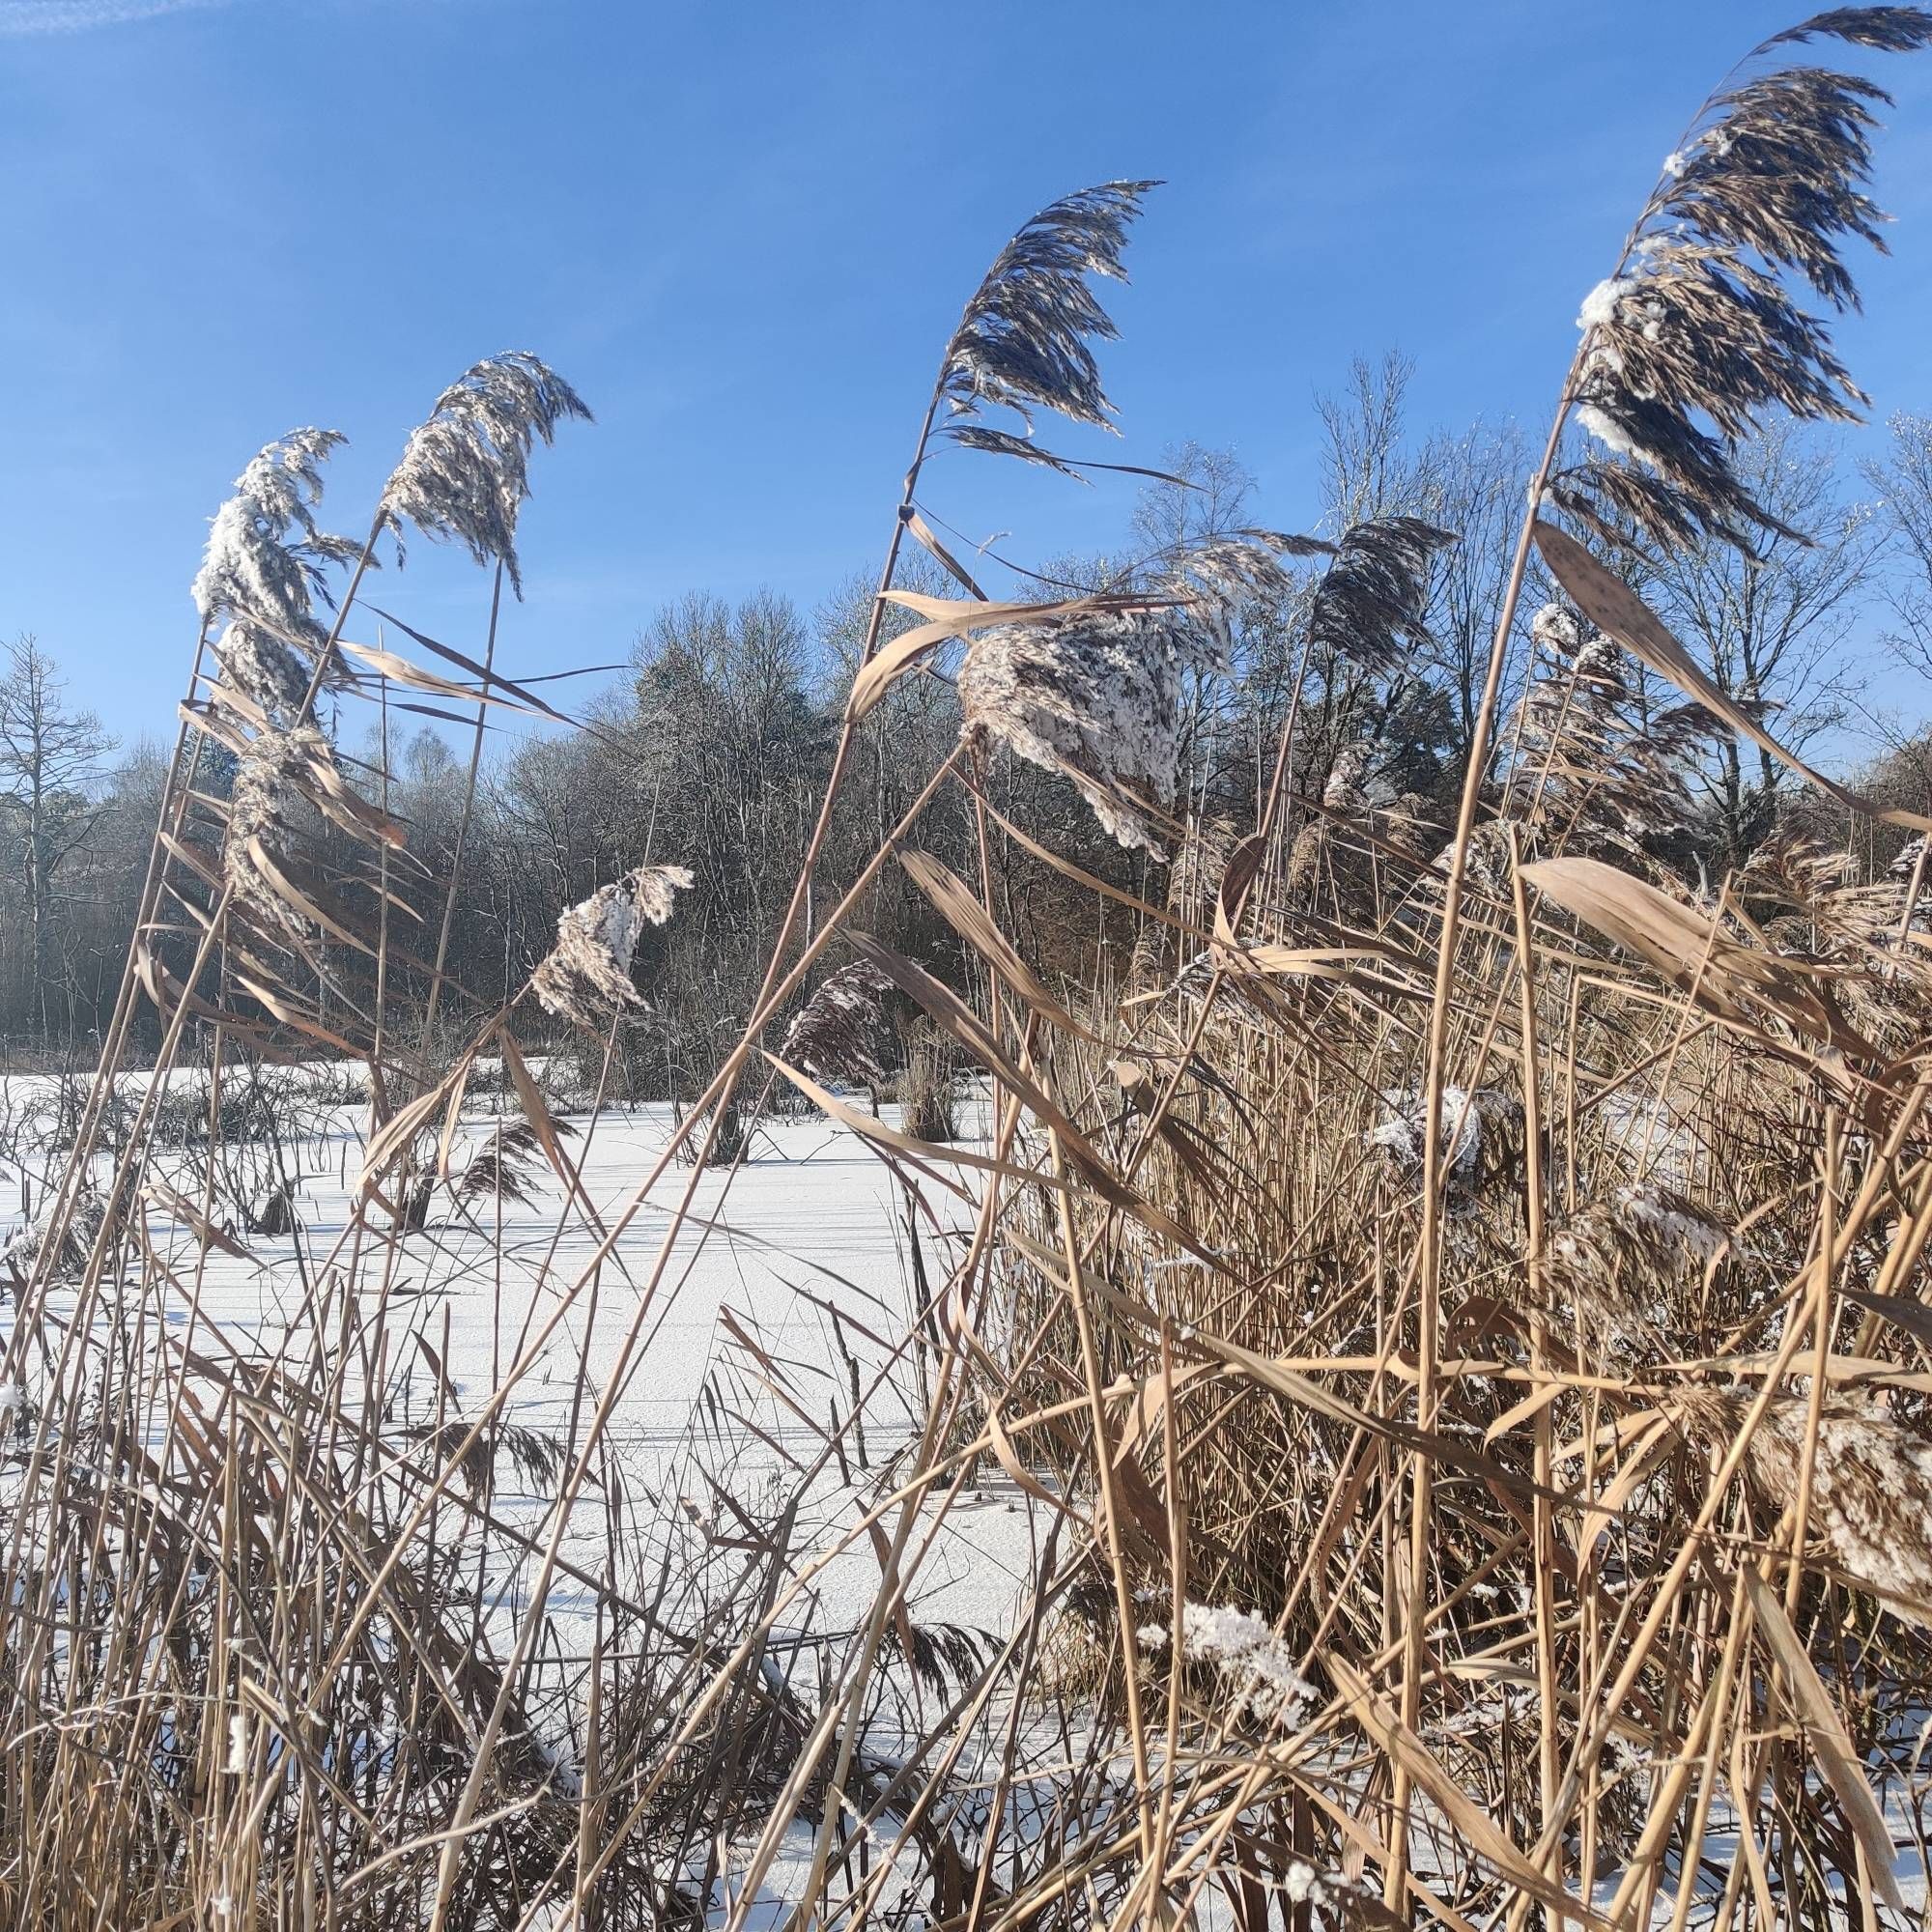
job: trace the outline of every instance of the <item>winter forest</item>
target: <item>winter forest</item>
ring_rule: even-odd
[[[874,601],[870,575],[858,565],[838,595],[806,611],[776,589],[732,604],[698,587],[639,624],[628,666],[576,681],[582,732],[546,720],[493,718],[471,779],[474,740],[402,694],[385,719],[356,708],[343,750],[405,832],[412,865],[398,874],[418,920],[453,898],[446,968],[464,986],[499,995],[523,981],[554,941],[558,915],[648,848],[696,855],[697,875],[672,925],[648,937],[639,977],[652,1007],[619,1033],[623,1091],[639,1098],[696,1093],[716,1068],[719,1025],[748,1011],[821,798]],[[1324,529],[1410,516],[1456,536],[1435,557],[1399,668],[1372,675],[1339,648],[1295,661],[1307,575],[1289,573],[1232,611],[1228,663],[1188,680],[1177,731],[1177,797],[1209,846],[1252,821],[1301,670],[1289,784],[1296,796],[1395,814],[1419,858],[1440,853],[1465,779],[1495,609],[1508,579],[1531,450],[1515,422],[1417,426],[1405,405],[1409,363],[1392,353],[1355,362],[1315,405]],[[1779,525],[1747,554],[1713,534],[1649,556],[1583,533],[1690,647],[1720,691],[1873,798],[1922,811],[1932,805],[1932,744],[1912,703],[1932,696],[1932,419],[1896,412],[1884,458],[1854,461],[1827,425],[1779,416],[1739,457],[1744,485]],[[0,1015],[14,1068],[87,1065],[114,1007],[168,764],[158,744],[104,741],[48,639],[20,634],[0,681],[0,797],[8,859],[0,889]],[[1794,830],[1854,849],[1861,868],[1885,870],[1912,835],[1845,816],[1768,751],[1717,730],[1683,748],[1638,833],[1644,851],[1703,891]],[[1167,479],[1146,481],[1110,553],[1046,558],[1011,587],[1028,603],[1151,582],[1177,551],[1248,525],[1264,510],[1236,454],[1188,446],[1166,452]],[[814,890],[840,895],[960,730],[959,701],[950,678],[899,685],[861,725]],[[1140,930],[1020,847],[1002,852],[995,887],[1001,922],[1053,971],[1089,979]],[[1002,810],[1136,896],[1166,892],[1179,874],[1108,838],[1067,779],[1020,759],[988,771]],[[902,889],[873,901],[873,929],[923,958],[960,950],[919,895]],[[1500,713],[1514,716],[1532,669],[1532,623],[1558,588],[1533,557],[1500,687]],[[911,546],[894,579],[901,590],[956,596],[947,564]],[[923,827],[957,870],[971,839],[969,816],[939,802]],[[1673,707],[1675,689],[1635,666],[1627,724]],[[233,753],[204,746],[200,788],[226,797],[235,780]],[[880,627],[882,644],[914,627],[914,612],[895,607]],[[1870,703],[1875,656],[1898,699]],[[1508,749],[1491,744],[1486,782]]]
[[[1305,425],[1314,517],[1289,528],[1236,447],[1111,443],[1114,306],[1163,184],[1075,185],[958,270],[958,317],[903,410],[914,451],[832,595],[690,588],[639,613],[625,661],[505,668],[505,615],[543,595],[524,513],[600,433],[596,399],[537,349],[488,355],[423,400],[372,500],[336,488],[340,431],[269,424],[181,570],[181,705],[134,743],[109,736],[53,611],[13,611],[0,707],[0,1919],[23,1926],[790,1932],[1925,1926],[1932,1760],[1932,394],[1872,396],[1840,350],[1875,250],[1932,252],[1883,212],[1897,65],[1932,57],[1932,11],[1836,8],[1739,51],[1574,304],[1574,355],[1541,417],[1431,421],[1416,399],[1426,339],[1327,371]],[[1108,540],[1065,554],[964,527],[946,490],[965,466],[1105,494]],[[460,629],[419,608],[424,555],[473,564]]]

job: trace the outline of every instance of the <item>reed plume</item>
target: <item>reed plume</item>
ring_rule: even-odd
[[[673,915],[676,891],[690,889],[694,877],[688,867],[644,865],[567,908],[558,919],[556,943],[532,975],[531,986],[545,1010],[594,1031],[606,1026],[613,1012],[646,1004],[630,976],[632,957],[645,925],[664,926]]]
[[[781,1039],[781,1058],[823,1080],[840,1079],[878,1082],[887,1078],[884,1001],[894,988],[891,980],[872,962],[859,958],[828,976],[794,1017]]]
[[[291,719],[299,711],[313,672],[303,656],[316,657],[327,644],[327,633],[313,614],[316,600],[327,601],[327,570],[357,555],[354,541],[323,531],[315,517],[324,488],[321,465],[346,440],[336,431],[303,427],[265,446],[246,466],[214,518],[191,596],[205,623],[229,619],[213,647],[226,678],[270,718]]]
[[[1114,339],[1119,331],[1088,284],[1090,275],[1125,281],[1122,258],[1129,225],[1139,215],[1141,198],[1159,183],[1121,181],[1075,191],[1041,210],[1011,238],[966,306],[944,356],[939,389],[953,416],[968,420],[989,404],[1011,409],[1028,424],[1029,436],[1023,438],[960,419],[945,433],[963,446],[1009,454],[1076,471],[1030,441],[1032,410],[1044,407],[1078,422],[1111,429],[1113,413],[1091,343]]]
[[[1308,634],[1312,645],[1378,671],[1398,661],[1404,641],[1426,646],[1433,641],[1424,620],[1431,559],[1438,550],[1457,540],[1455,534],[1407,515],[1369,519],[1351,526],[1333,548],[1333,560],[1314,591]]]
[[[440,395],[429,418],[412,432],[383,494],[382,510],[401,548],[400,525],[406,521],[433,539],[460,542],[480,565],[499,561],[519,598],[524,590],[515,538],[521,507],[530,495],[527,461],[536,442],[550,443],[562,420],[591,420],[590,410],[563,379],[529,351],[515,351],[480,360]]]
[[[1294,1723],[1316,1692],[1297,1667],[1293,1654],[1268,1623],[1238,1608],[1187,1602],[1182,1605],[1179,1654],[1182,1662],[1209,1666],[1226,1679],[1236,1705],[1258,1718]],[[1153,1623],[1139,1630],[1139,1642],[1149,1650],[1162,1650],[1173,1640],[1169,1627]]]
[[[1820,1414],[1808,1524],[1828,1556],[1847,1577],[1921,1624],[1932,1626],[1932,1439],[1923,1428],[1899,1422],[1877,1406],[1835,1392],[1826,1396]],[[1802,1394],[1775,1400],[1750,1436],[1747,1466],[1751,1481],[1773,1507],[1781,1508],[1798,1492],[1808,1433],[1809,1404]],[[1735,1413],[1743,1405],[1731,1397],[1727,1406]]]
[[[223,851],[224,875],[233,905],[255,918],[269,934],[300,944],[316,927],[311,914],[290,889],[288,871],[296,834],[295,806],[305,794],[302,777],[319,764],[334,769],[333,752],[322,732],[310,723],[280,729],[271,726],[256,734],[240,756],[231,794]]]
[[[982,757],[998,747],[1070,781],[1112,838],[1160,861],[1179,765],[1188,677],[1227,671],[1236,612],[1263,599],[1285,599],[1293,587],[1280,558],[1328,548],[1315,540],[1255,529],[1181,547],[1150,582],[1145,604],[1131,609],[1016,620],[980,632],[968,646],[958,678],[963,743]]]
[[[1446,1198],[1453,1210],[1468,1209],[1491,1184],[1519,1173],[1522,1156],[1523,1108],[1517,1097],[1493,1089],[1464,1090],[1454,1086],[1444,1089],[1439,1104],[1440,1135],[1447,1151]],[[1379,1095],[1382,1118],[1368,1134],[1368,1145],[1381,1151],[1396,1174],[1413,1183],[1423,1175],[1426,1135],[1426,1098],[1419,1091],[1388,1089]]]
[[[1618,1187],[1606,1200],[1589,1203],[1562,1221],[1551,1235],[1544,1281],[1554,1305],[1566,1308],[1605,1351],[1607,1364],[1624,1371],[1656,1362],[1673,1352],[1677,1298],[1730,1250],[1730,1233],[1704,1208],[1671,1188],[1648,1181]]]
[[[1697,814],[1689,782],[1698,754],[1712,743],[1731,736],[1728,726],[1699,702],[1661,708],[1645,702],[1629,658],[1617,644],[1566,607],[1550,603],[1538,611],[1530,624],[1536,660],[1515,722],[1514,788],[1527,846],[1540,853],[1561,849],[1629,861],[1638,869],[1656,869],[1651,845],[1692,829]]]
[[[1577,320],[1583,338],[1573,394],[1578,426],[1608,453],[1556,472],[1548,483],[1553,501],[1614,541],[1632,525],[1665,549],[1707,533],[1748,548],[1754,530],[1799,537],[1751,497],[1733,468],[1731,449],[1776,410],[1806,420],[1852,420],[1866,399],[1834,355],[1826,323],[1797,307],[1780,277],[1789,270],[1838,311],[1858,306],[1857,289],[1841,251],[1851,238],[1883,249],[1882,213],[1863,191],[1870,175],[1873,109],[1890,99],[1875,82],[1822,68],[1793,65],[1758,74],[1711,98],[1683,146],[1668,157],[1615,271],[1586,296]],[[1932,15],[1918,7],[1835,9],[1762,43],[1755,54],[1826,37],[1887,51],[1914,51],[1932,42]]]

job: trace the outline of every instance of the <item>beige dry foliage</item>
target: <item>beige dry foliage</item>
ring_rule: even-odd
[[[0,1563],[0,1919],[16,1924],[679,1928],[765,1918],[853,1931],[1368,1924],[1813,1927],[1890,1914],[1932,1790],[1916,1742],[1932,1702],[1929,1248],[1932,1244],[1931,983],[1895,882],[1789,841],[1703,895],[1660,860],[1702,718],[1636,717],[1611,639],[1753,743],[1770,734],[1710,685],[1624,579],[1537,514],[1565,514],[1602,545],[1767,527],[1736,480],[1733,440],[1777,406],[1829,417],[1853,392],[1785,278],[1848,301],[1842,242],[1877,229],[1865,187],[1875,91],[1792,52],[1816,43],[1906,51],[1932,40],[1932,14],[1855,6],[1768,43],[1698,117],[1585,318],[1561,409],[1609,451],[1531,478],[1524,527],[1598,636],[1559,610],[1497,792],[1474,759],[1446,861],[1391,834],[1431,814],[1347,776],[1316,838],[1292,787],[1214,802],[1170,899],[1125,864],[1100,877],[952,752],[833,904],[821,871],[830,795],[763,986],[664,1147],[616,1203],[590,1198],[526,1051],[636,1006],[635,948],[690,874],[646,865],[571,908],[530,985],[432,1013],[394,912],[387,826],[242,644],[186,720],[244,761],[225,806],[175,768],[123,1005],[34,1237],[16,1244],[0,1412],[11,1424]],[[924,599],[923,635],[867,655],[840,739],[890,681],[964,634],[967,750],[1024,756],[1069,781],[1125,847],[1166,847],[1181,768],[1180,704],[1260,596],[1291,643],[1373,679],[1409,668],[1441,532],[1387,517],[1321,541],[1247,531],[1171,560],[1151,592],[1040,609]],[[817,1102],[890,1166],[907,1285],[798,1269],[797,1330],[720,1306],[714,1361],[668,1467],[645,1469],[623,1407],[700,1244],[730,1242],[763,1046],[795,1009],[782,1058]],[[236,1335],[202,1301],[215,1234],[157,1125],[192,1023],[210,1038],[208,1176],[221,1166],[223,1084],[260,1054],[366,1060],[371,1098],[346,1226],[249,1237],[270,1323]],[[1114,274],[1144,184],[1112,184],[1052,205],[1005,250],[946,349],[931,401],[958,406],[957,442],[1071,469],[977,412],[1036,406],[1104,422],[1091,276]],[[572,408],[539,364],[519,357],[446,393],[383,506],[512,572],[525,457]],[[845,1103],[819,1082],[882,1066],[875,1020],[888,981],[973,1084],[975,1138],[937,1145]],[[296,557],[313,490],[298,450],[287,500],[257,473],[231,580],[202,609],[232,623]],[[947,980],[851,929],[890,866],[922,891],[970,967]],[[504,1314],[488,1385],[460,1388],[417,1294],[468,1267]],[[938,1615],[933,1591],[1005,1528],[1011,1612],[983,1632]],[[1077,910],[1092,983],[1049,980],[1020,873]],[[541,1175],[547,1238],[457,1249]],[[920,850],[940,801],[978,835],[975,885]],[[312,810],[354,854],[321,897],[302,856]],[[1146,923],[1190,967],[1119,986]],[[913,468],[891,534],[937,550]],[[137,1014],[162,1040],[156,1079],[128,1078]],[[501,1113],[466,1112],[498,1058]],[[463,1233],[421,1210],[443,1183]],[[564,1417],[531,1436],[526,1398]],[[1285,732],[1268,769],[1305,768]]]

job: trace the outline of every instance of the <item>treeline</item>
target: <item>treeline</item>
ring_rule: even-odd
[[[408,831],[384,882],[394,922],[387,999],[416,1010],[439,957],[446,978],[437,1010],[451,1029],[514,993],[552,943],[561,910],[643,860],[689,865],[696,879],[670,927],[644,936],[636,974],[651,1004],[620,1030],[613,1081],[637,1094],[689,1093],[701,1086],[751,1007],[809,839],[871,607],[872,583],[859,576],[810,611],[771,590],[733,604],[697,591],[655,613],[637,637],[628,674],[588,706],[588,731],[517,736],[426,727],[401,707],[346,752],[358,781]],[[1177,820],[1193,829],[1163,867],[1108,839],[1064,780],[1005,757],[942,792],[921,822],[920,840],[965,876],[988,867],[1001,922],[1031,958],[1093,984],[1123,978],[1142,922],[1029,850],[1027,836],[1137,900],[1197,913],[1233,838],[1252,825],[1291,707],[1296,714],[1290,787],[1301,810],[1393,810],[1417,838],[1441,837],[1472,737],[1492,611],[1502,605],[1528,457],[1511,424],[1414,437],[1404,418],[1407,365],[1391,356],[1319,402],[1322,528],[1400,513],[1456,533],[1434,570],[1427,641],[1381,674],[1340,657],[1290,656],[1300,614],[1292,603],[1245,607],[1229,640],[1228,666],[1190,682]],[[1920,809],[1932,802],[1932,756],[1923,738],[1870,710],[1855,637],[1884,645],[1898,672],[1932,676],[1932,423],[1898,417],[1887,458],[1859,471],[1830,440],[1775,431],[1743,457],[1757,500],[1809,542],[1772,536],[1753,559],[1723,544],[1693,545],[1653,569],[1605,551],[1734,697],[1776,717],[1784,743],[1836,749],[1850,727],[1871,748],[1865,781]],[[122,756],[70,696],[50,650],[23,636],[0,679],[0,1032],[14,1053],[84,1055],[113,1009],[153,838],[166,754],[147,742]],[[814,920],[829,912],[958,738],[958,708],[944,668],[898,680],[862,727],[815,887]],[[1112,555],[1061,559],[1028,582],[1041,600],[1144,581],[1178,543],[1218,530],[1275,521],[1233,455],[1191,446],[1169,455],[1178,483],[1148,488]],[[1775,832],[1790,799],[1788,775],[1749,747],[1715,738],[1663,856],[1689,877],[1720,878]],[[951,935],[896,868],[886,868],[856,922],[911,955],[952,970]],[[942,564],[909,546],[898,586],[948,597],[966,594]],[[224,753],[202,745],[194,784],[219,796],[233,777]],[[887,637],[918,620],[895,609]]]

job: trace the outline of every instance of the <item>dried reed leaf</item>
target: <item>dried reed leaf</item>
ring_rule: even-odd
[[[1762,1030],[1761,1015],[1767,1011],[1834,1053],[1849,1052],[1873,1063],[1881,1058],[1875,1047],[1848,1026],[1825,993],[1830,978],[1794,961],[1738,944],[1703,916],[1618,868],[1590,859],[1567,858],[1536,862],[1521,868],[1524,880],[1605,936],[1647,961],[1674,985],[1719,1017],[1754,1035],[1776,1050],[1785,1051],[1781,1042]],[[1833,1072],[1832,1063],[1819,1061],[1824,1070]]]
[[[524,714],[537,715],[536,708],[488,689],[474,689],[435,674],[385,649],[360,644],[338,639],[338,648],[368,666],[379,674],[404,687],[473,702],[501,706]]]
[[[158,1176],[151,1174],[143,1185],[143,1194],[170,1219],[190,1229],[204,1250],[213,1247],[232,1257],[253,1264],[256,1259],[251,1252],[221,1228],[210,1221],[197,1205]]]
[[[1636,594],[1557,526],[1539,519],[1535,527],[1537,545],[1553,575],[1592,623],[1744,736],[1845,807],[1880,821],[1932,832],[1932,818],[1901,808],[1882,807],[1856,794],[1818,772],[1773,737],[1747,709],[1732,700],[1696,664]]]
[[[897,855],[902,867],[958,936],[1033,1009],[1062,1030],[1097,1042],[1097,1037],[1071,1016],[1024,959],[963,881],[932,854],[917,849],[901,849]]]
[[[1896,1852],[1883,1812],[1871,1792],[1840,1717],[1802,1642],[1786,1617],[1777,1596],[1753,1563],[1746,1562],[1742,1574],[1753,1616],[1782,1670],[1798,1705],[1815,1759],[1862,1846],[1871,1881],[1890,1909],[1902,1913],[1907,1909],[1894,1873]]]
[[[505,693],[519,703],[557,723],[567,724],[573,722],[522,683],[509,679],[499,671],[430,637],[379,607],[369,605],[369,610],[401,631],[414,642],[455,666],[484,685]],[[595,667],[599,669],[615,669],[616,666]]]
[[[935,534],[916,508],[908,504],[902,512],[902,519],[909,533],[976,599],[986,601],[986,594]]]

